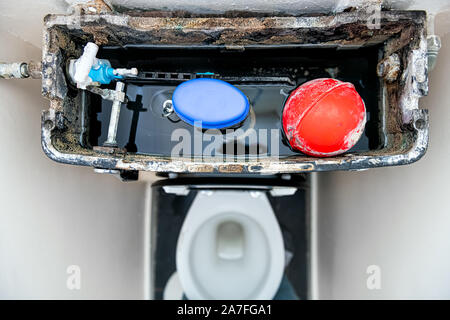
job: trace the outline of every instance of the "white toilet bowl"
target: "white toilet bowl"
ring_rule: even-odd
[[[285,257],[283,241],[281,231],[270,204],[265,194],[258,191],[221,191],[200,191],[194,200],[182,227],[178,240],[176,252],[176,260],[177,270],[183,289],[188,299],[272,299],[276,293],[281,281],[284,270]]]

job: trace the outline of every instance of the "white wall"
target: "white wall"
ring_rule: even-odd
[[[145,296],[147,241],[144,207],[145,187],[143,183],[122,183],[112,177],[93,174],[92,169],[57,164],[45,157],[40,148],[40,111],[48,108],[48,102],[41,97],[39,80],[0,80],[0,136],[1,140],[0,175],[0,298],[141,298]],[[450,146],[450,93],[448,82],[450,71],[450,55],[449,14],[437,17],[436,32],[442,35],[443,47],[430,81],[430,96],[422,100],[422,105],[430,110],[431,122],[431,145],[426,157],[416,164],[407,167],[380,169],[364,172],[346,172],[319,174],[319,237],[319,298],[450,298],[450,211],[448,203],[450,172],[449,166]],[[32,0],[0,1],[0,61],[40,59],[41,29],[43,15],[50,12],[64,12],[67,6],[63,0],[36,1]],[[82,290],[72,292],[66,288],[66,267],[73,264],[80,265],[82,272]],[[366,290],[366,266],[378,264],[382,271],[382,289],[377,291]],[[423,1],[422,7],[448,6],[448,1]],[[288,1],[271,1],[270,7],[291,5]],[[178,1],[167,0],[153,3],[168,7]],[[212,7],[228,8],[229,1],[220,1]],[[262,1],[248,1],[252,9],[260,5]],[[307,7],[313,1],[297,1],[299,6]],[[410,2],[394,1],[400,7],[406,7]],[[241,1],[235,1],[237,10],[246,5]],[[322,1],[320,5],[328,2],[334,5],[340,1]],[[416,0],[416,7],[422,5]]]
[[[450,11],[436,16],[436,32],[442,36],[442,47],[435,70],[431,73],[429,96],[421,100],[421,106],[430,110],[430,144],[428,152],[422,160],[411,166],[375,169],[363,172],[339,172],[319,174],[319,213],[318,217],[319,251],[319,298],[445,298],[450,299],[450,125],[450,92],[449,88],[450,60],[450,30],[449,25]],[[370,265],[377,265],[381,268],[382,290],[368,290],[366,286],[366,268]]]
[[[40,112],[48,107],[48,101],[41,97],[39,80],[0,80],[0,137],[1,141],[0,164],[0,299],[9,298],[141,298],[144,293],[144,205],[145,183],[122,183],[114,177],[95,174],[92,169],[57,164],[45,156],[40,147]],[[39,60],[42,52],[35,44],[39,44],[43,10],[38,17],[34,16],[25,27],[38,30],[35,35],[27,33],[18,35],[6,29],[4,17],[0,17],[0,61]],[[81,266],[82,286],[80,291],[69,291],[66,286],[66,268],[73,264]],[[0,13],[4,13],[3,1],[0,5]]]

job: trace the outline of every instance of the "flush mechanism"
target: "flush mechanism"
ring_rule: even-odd
[[[356,170],[374,167],[407,164],[418,160],[426,152],[428,137],[428,112],[418,108],[418,99],[428,92],[425,13],[417,11],[381,11],[380,28],[370,29],[363,12],[355,11],[324,16],[278,17],[205,17],[199,18],[146,16],[117,14],[81,15],[75,23],[71,16],[57,15],[48,16],[45,21],[43,65],[42,69],[43,93],[51,102],[42,119],[42,143],[44,152],[55,161],[104,169],[132,171],[227,173],[286,173],[334,170]],[[359,143],[344,154],[322,159],[295,152],[286,144],[281,127],[281,110],[288,95],[299,85],[316,78],[333,78],[353,84],[364,101],[367,112],[367,123]],[[205,154],[204,133],[200,130],[202,143],[195,146],[196,127],[174,117],[178,102],[172,96],[179,85],[200,77],[225,81],[236,87],[248,98],[250,115],[241,123],[243,132],[265,129],[266,138],[253,143],[245,133],[245,139],[222,142],[217,154]],[[114,147],[106,152],[98,148],[107,143],[113,103],[88,89],[83,95],[81,88],[71,85],[66,69],[71,60],[81,56],[87,42],[95,42],[99,48],[96,59],[110,62],[101,68],[112,68],[112,75],[123,76],[118,70],[138,70],[138,74],[118,80],[123,83],[127,103],[121,106]],[[190,151],[173,155],[173,133],[178,129],[186,130],[192,138]],[[116,91],[114,82],[101,84],[100,89]],[[223,148],[229,145],[242,150],[229,152]]]

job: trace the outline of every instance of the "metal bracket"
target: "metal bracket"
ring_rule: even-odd
[[[88,86],[87,85],[86,90],[98,95],[100,95],[103,99],[111,101],[118,101],[122,103],[126,103],[127,101],[126,97],[125,92],[116,90],[107,89],[103,89],[99,87],[95,86]]]
[[[435,35],[429,35],[427,38],[427,50],[428,66],[428,70],[430,71],[434,69],[437,59],[438,54],[441,47],[441,41],[439,36]]]

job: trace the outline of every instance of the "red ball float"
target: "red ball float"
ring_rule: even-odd
[[[354,146],[362,135],[366,121],[366,112],[364,102],[352,84],[329,78],[322,78],[307,82],[295,89],[287,99],[284,108],[282,118],[283,129],[291,147],[306,154],[321,157],[333,156],[346,152]]]

